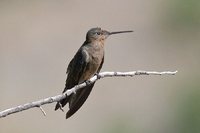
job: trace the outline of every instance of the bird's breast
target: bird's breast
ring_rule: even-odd
[[[95,47],[97,48],[92,48],[94,49],[89,52],[90,57],[89,61],[91,62],[91,65],[95,65],[93,66],[98,68],[100,65],[104,56],[104,49],[101,47]]]
[[[93,76],[93,75],[97,73],[98,69],[100,66],[103,59],[104,54],[104,50],[100,48],[90,48],[92,49],[87,49],[88,54],[87,52],[88,57],[87,60],[88,61],[87,66],[85,70],[82,79],[81,77],[82,81],[83,81],[87,80]]]

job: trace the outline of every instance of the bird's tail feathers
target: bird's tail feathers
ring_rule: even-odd
[[[66,119],[70,117],[79,110],[79,109],[84,103],[88,97],[94,85],[94,83],[90,85],[83,88],[82,89],[79,95],[79,99],[78,97],[77,100],[70,104],[69,110],[66,115]]]

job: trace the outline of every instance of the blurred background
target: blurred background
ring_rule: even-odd
[[[110,31],[127,30],[133,30],[136,32],[129,34],[114,35],[107,39],[105,49],[105,62],[101,71],[116,71],[149,70],[159,71],[172,70],[170,71],[179,70],[175,76],[138,76],[130,78],[106,78],[101,80],[96,83],[91,94],[88,99],[82,107],[74,116],[67,120],[65,118],[67,107],[65,108],[65,114],[61,111],[54,111],[55,103],[42,106],[48,115],[45,118],[39,109],[35,108],[0,119],[0,133],[13,133],[11,132],[30,133],[60,133],[65,132],[76,133],[80,132],[85,133],[189,133],[200,133],[200,73],[199,69],[200,65],[200,0],[125,0],[121,1],[109,0],[89,0],[85,1],[75,0],[34,0],[28,1],[22,0],[14,1],[0,0],[0,110],[59,94],[63,91],[66,77],[65,73],[69,62],[72,58],[85,39],[85,34],[89,29],[97,26]]]

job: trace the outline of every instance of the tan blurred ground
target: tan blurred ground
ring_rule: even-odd
[[[200,2],[193,0],[155,0],[151,1],[147,0],[125,0],[121,1],[109,0],[89,0],[85,1],[71,0],[27,1],[23,0],[19,1],[6,1],[0,0],[0,110],[10,107],[61,93],[64,87],[66,77],[65,73],[68,63],[85,39],[85,34],[89,28],[98,26],[110,31],[125,30],[134,30],[135,32],[131,34],[123,34],[110,37],[106,42],[106,53],[105,62],[102,71],[156,70],[158,71],[167,70],[179,70],[177,76],[147,76],[128,78],[109,78],[98,81],[84,106],[71,118],[65,121],[65,113],[59,111],[55,112],[54,109],[55,104],[45,105],[44,108],[47,114],[45,118],[39,109],[32,109],[0,119],[0,133],[34,133],[42,133],[46,132],[51,133],[76,133],[80,132],[85,133],[134,133],[176,133],[180,132],[195,133],[200,133],[200,95],[199,70],[200,62],[199,58],[200,54]]]

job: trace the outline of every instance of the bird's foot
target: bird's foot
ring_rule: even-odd
[[[98,80],[99,79],[102,77],[98,74],[100,73],[95,73],[95,77],[96,75]]]
[[[77,84],[75,87],[66,91],[66,97],[71,95],[72,94],[76,94],[76,90]]]
[[[86,80],[85,82],[87,86],[91,84],[91,81],[90,80]]]

